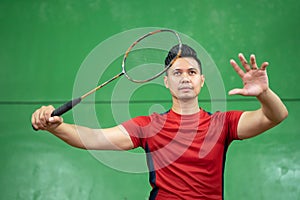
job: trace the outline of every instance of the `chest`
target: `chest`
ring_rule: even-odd
[[[175,162],[178,164],[187,164],[195,166],[204,166],[208,167],[213,165],[217,163],[222,160],[225,151],[224,134],[222,133],[222,129],[216,129],[210,130],[209,124],[205,124],[205,126],[198,126],[194,127],[190,126],[184,127],[183,125],[181,128],[169,126],[165,126],[157,132],[157,129],[152,129],[152,136],[147,139],[147,145],[156,164],[158,162],[160,166],[165,166]]]

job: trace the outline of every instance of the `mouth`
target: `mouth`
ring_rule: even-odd
[[[177,89],[180,90],[192,90],[194,88],[191,86],[181,86]]]

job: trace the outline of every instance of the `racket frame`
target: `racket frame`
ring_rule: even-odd
[[[182,43],[181,39],[178,33],[170,29],[158,29],[160,30],[153,31],[148,33],[144,35],[139,38],[133,43],[131,45],[126,51],[123,58],[122,63],[122,72],[128,80],[129,80],[136,83],[143,83],[148,82],[157,78],[167,71],[172,65],[179,56],[180,58],[181,53]],[[125,67],[126,65],[126,60],[129,54],[134,47],[142,40],[148,37],[149,36],[159,33],[161,33],[162,32],[168,32],[172,33],[176,36],[178,43],[179,46],[177,54],[171,62],[166,66],[165,66],[164,70],[161,71],[155,75],[148,79],[142,80],[138,80],[134,79],[128,75]]]

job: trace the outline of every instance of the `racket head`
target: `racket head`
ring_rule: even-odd
[[[122,72],[128,80],[137,83],[145,83],[157,78],[166,72],[170,68],[177,58],[181,56],[182,43],[181,39],[178,33],[173,30],[169,29],[160,29],[148,33],[142,36],[132,43],[126,51],[123,58],[122,63]],[[152,72],[146,77],[138,77],[135,75],[133,75],[137,73],[129,73],[128,69],[128,65],[133,65],[133,67],[137,67],[135,65],[152,65],[161,63],[162,69],[157,69]],[[142,62],[138,64],[134,63],[135,62],[129,64],[128,61],[132,57],[136,56],[138,60],[139,59],[143,60],[141,55],[135,56],[137,55],[132,55],[134,51],[142,51],[142,54],[146,54],[147,58],[151,57],[151,51],[146,53],[146,50],[153,50],[152,53],[155,54],[160,54],[164,56],[162,60],[156,61],[160,63],[151,63],[149,60],[149,63],[144,63]],[[177,54],[166,67],[164,64],[164,60],[167,55],[169,50],[176,45],[178,45],[178,49]],[[170,41],[163,45],[158,48],[157,43],[162,43],[168,41]],[[150,71],[144,70],[148,72]]]

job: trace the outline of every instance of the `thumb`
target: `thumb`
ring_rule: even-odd
[[[58,116],[54,116],[52,117],[51,117],[47,120],[51,123],[54,124],[58,124],[63,122],[63,118]]]
[[[244,90],[243,89],[235,88],[237,89],[233,89],[228,92],[229,95],[235,95],[239,94],[240,95],[244,95]]]

